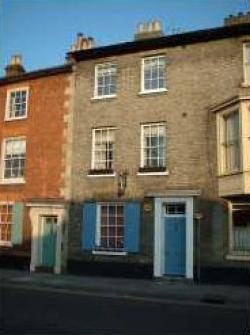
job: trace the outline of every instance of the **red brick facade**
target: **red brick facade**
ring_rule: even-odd
[[[41,201],[46,200],[54,201],[61,200],[60,191],[62,184],[61,176],[62,172],[62,160],[64,120],[65,109],[64,104],[65,90],[68,84],[69,71],[67,70],[58,73],[53,73],[34,76],[33,78],[27,79],[27,75],[18,76],[16,82],[14,78],[9,81],[2,81],[0,88],[0,126],[1,162],[3,155],[3,142],[5,138],[16,137],[26,137],[26,157],[24,177],[26,183],[20,184],[6,184],[0,183],[0,203],[11,202],[22,202],[24,205],[31,201],[37,200]],[[8,90],[18,89],[27,87],[29,91],[27,103],[27,117],[19,120],[5,121],[6,106],[7,94]],[[22,245],[17,247],[12,246],[12,248],[0,247],[6,253],[14,253],[18,250],[25,250],[28,256],[30,253],[31,230],[28,212],[28,208],[25,207],[24,213]]]

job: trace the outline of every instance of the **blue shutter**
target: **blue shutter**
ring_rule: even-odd
[[[24,204],[18,202],[13,205],[12,228],[11,233],[11,241],[13,245],[21,245],[23,240],[23,220],[24,208]]]
[[[81,236],[82,248],[85,250],[93,250],[95,245],[95,241],[96,223],[96,203],[85,203],[83,209],[83,214],[82,229]]]
[[[139,247],[140,221],[140,204],[135,202],[128,202],[125,204],[124,213],[125,233],[124,250],[128,252],[133,252],[135,253],[139,251]]]

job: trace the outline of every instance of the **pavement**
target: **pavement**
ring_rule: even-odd
[[[175,279],[132,279],[104,277],[84,276],[77,276],[66,274],[59,275],[44,273],[30,273],[25,271],[0,269],[0,284],[3,286],[11,286],[39,290],[49,290],[61,292],[97,296],[149,301],[166,302],[174,301],[175,303],[188,304],[212,304],[220,306],[233,306],[241,308],[244,306],[250,307],[250,287],[223,285],[207,285],[194,283],[193,281],[186,281]]]

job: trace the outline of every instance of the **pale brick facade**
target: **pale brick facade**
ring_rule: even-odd
[[[71,188],[73,205],[71,209],[69,237],[69,263],[76,263],[84,268],[88,264],[94,264],[98,267],[102,263],[135,263],[140,269],[140,264],[144,264],[148,271],[160,275],[155,268],[157,239],[155,233],[157,198],[175,199],[193,191],[192,197],[194,209],[192,213],[193,227],[193,260],[187,260],[195,270],[197,264],[196,222],[195,218],[197,211],[202,213],[201,227],[200,262],[203,269],[232,268],[249,266],[247,262],[231,262],[225,259],[228,253],[228,233],[227,202],[218,196],[216,129],[216,114],[209,108],[239,94],[240,90],[247,94],[248,88],[242,88],[243,76],[243,59],[242,44],[250,35],[250,29],[248,25],[239,33],[222,27],[220,32],[214,30],[194,33],[194,38],[189,41],[185,34],[179,36],[178,40],[171,36],[160,43],[137,44],[137,50],[131,51],[130,45],[121,45],[122,52],[116,51],[108,47],[98,53],[98,49],[77,52],[70,55],[77,60],[74,66],[74,93],[73,122]],[[101,202],[106,201],[120,201],[125,202],[132,199],[141,202],[141,213],[139,247],[138,253],[122,255],[98,255],[82,247],[80,235],[84,233],[84,222],[82,222],[82,208],[85,201]],[[167,146],[166,150],[167,164],[166,168],[168,175],[139,175],[141,142],[140,138],[141,124],[166,121]],[[92,144],[92,130],[101,127],[115,127],[114,170],[116,176],[90,176]],[[141,94],[141,62],[143,57],[161,55],[166,56],[167,91],[149,94]],[[117,91],[115,98],[103,99],[94,99],[95,65],[104,63],[111,63],[117,65]],[[124,195],[118,198],[118,174],[127,171],[127,184]],[[148,202],[152,204],[152,208],[146,210]],[[186,276],[193,278],[195,271],[190,274]]]

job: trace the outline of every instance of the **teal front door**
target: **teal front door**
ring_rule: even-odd
[[[42,266],[47,267],[52,267],[55,265],[56,245],[56,241],[57,221],[57,217],[55,216],[43,216],[42,219],[42,262]]]
[[[184,276],[186,271],[186,227],[185,204],[173,203],[166,205],[166,215],[164,219],[164,232],[165,248],[164,258],[165,262],[164,266],[166,275]]]

